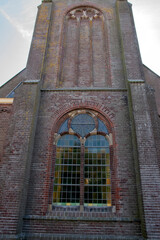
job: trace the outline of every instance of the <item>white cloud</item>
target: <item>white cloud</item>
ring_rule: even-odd
[[[24,39],[30,40],[32,33],[33,32],[26,29],[24,29],[23,25],[18,22],[17,20],[10,16],[1,8],[0,9],[0,13],[4,16],[7,21],[8,19],[8,21],[21,35]]]

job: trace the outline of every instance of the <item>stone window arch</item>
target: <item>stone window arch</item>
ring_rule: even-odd
[[[53,197],[52,204],[54,207],[59,206],[73,206],[82,209],[90,207],[111,207],[112,203],[111,188],[112,188],[111,179],[111,149],[113,144],[112,137],[112,133],[104,121],[104,120],[99,117],[96,112],[85,110],[76,110],[78,111],[73,111],[67,115],[66,119],[62,122],[54,138],[54,143],[56,146],[56,154],[54,167],[53,186]]]

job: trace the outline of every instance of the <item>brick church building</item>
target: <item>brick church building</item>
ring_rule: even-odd
[[[132,13],[132,5],[126,0],[43,0],[38,9],[38,13],[30,51],[26,68],[19,73],[0,88],[0,239],[44,239],[68,240],[89,239],[127,239],[148,239],[152,240],[160,239],[160,99],[160,77],[142,64]]]

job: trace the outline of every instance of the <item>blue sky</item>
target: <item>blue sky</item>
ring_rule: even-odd
[[[24,68],[25,68],[28,56],[32,35],[36,16],[37,12],[37,6],[41,4],[41,0],[0,0],[0,58],[0,66],[1,70],[0,79],[0,86],[7,81],[15,75]]]
[[[1,68],[0,85],[4,84],[8,80],[15,75],[24,68],[25,68],[28,56],[32,35],[36,16],[37,12],[37,6],[41,4],[41,0],[0,0],[0,66]],[[142,58],[143,63],[155,72],[160,75],[160,19],[159,15],[160,11],[160,0],[130,0],[129,2],[133,4],[133,8],[134,16],[137,32]]]

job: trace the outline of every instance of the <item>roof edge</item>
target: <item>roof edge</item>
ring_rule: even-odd
[[[16,77],[24,71],[27,69],[25,68],[19,72],[6,82],[1,86],[0,85],[0,90],[2,88],[11,81],[12,81],[12,79]]]
[[[160,76],[148,67],[144,64],[143,63],[143,67],[147,68],[147,69],[153,73],[155,75],[160,78]]]

